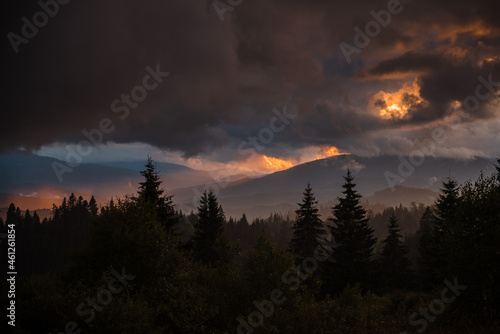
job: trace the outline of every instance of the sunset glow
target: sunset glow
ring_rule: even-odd
[[[267,174],[288,169],[300,164],[344,154],[337,147],[331,146],[312,146],[306,148],[300,149],[296,151],[288,157],[277,157],[259,154],[250,159],[241,161],[234,161],[226,165],[226,170],[232,174],[242,173],[250,175],[258,175]],[[221,166],[216,167],[221,168]]]
[[[170,1],[35,1],[8,1],[3,12],[4,79],[7,83],[0,123],[0,248],[4,250],[4,322],[18,333],[114,333],[411,333],[500,333],[500,229],[500,1],[486,0],[464,1],[407,0],[363,1],[244,0]]]
[[[262,157],[266,164],[268,168],[273,170],[278,171],[286,169],[293,167],[293,163],[289,161],[273,157],[269,157],[264,155]]]
[[[329,157],[339,155],[341,154],[337,148],[335,147],[331,147],[325,151],[325,154]]]
[[[479,64],[480,67],[482,67],[486,65],[491,64],[498,62],[500,58],[499,56],[494,56],[496,57],[489,57],[480,61]]]
[[[404,84],[400,90],[392,93],[388,93],[384,91],[380,91],[376,94],[375,94],[370,102],[372,111],[381,117],[387,119],[402,119],[408,117],[411,110],[419,107],[425,104],[425,102],[420,96],[420,88],[416,80],[411,83]]]

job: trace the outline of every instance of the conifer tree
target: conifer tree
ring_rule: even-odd
[[[309,183],[303,193],[303,198],[302,203],[298,203],[299,209],[295,211],[297,215],[297,219],[293,227],[293,237],[289,244],[290,251],[295,254],[297,263],[301,263],[304,258],[313,256],[315,250],[320,244],[320,238],[326,234],[323,224],[318,213],[317,202]]]
[[[30,212],[28,208],[25,212],[24,220],[24,224],[28,226],[30,226],[32,223],[32,217]]]
[[[61,205],[58,209],[59,209],[58,214],[58,216],[66,216],[67,212],[68,214],[68,209],[67,200],[65,196]]]
[[[90,200],[89,203],[89,211],[92,219],[96,219],[97,217],[98,212],[98,208],[97,203],[93,195],[92,195]]]
[[[451,178],[447,178],[443,183],[441,190],[441,193],[435,203],[433,232],[434,242],[436,250],[434,265],[434,270],[437,274],[436,281],[441,281],[451,273],[448,273],[450,256],[454,251],[452,244],[452,235],[457,228],[458,214],[458,210],[460,201],[459,192],[459,187],[457,182]]]
[[[39,226],[40,222],[40,218],[37,212],[35,211],[34,210],[33,217],[33,222],[35,226]]]
[[[241,218],[238,222],[238,224],[241,224],[243,226],[248,227],[248,221],[245,213],[243,213]]]
[[[336,245],[333,254],[335,263],[331,267],[328,274],[328,283],[330,291],[340,291],[348,284],[354,286],[358,281],[364,287],[369,286],[370,276],[372,272],[372,267],[370,261],[376,240],[373,236],[373,230],[368,224],[368,219],[366,216],[366,211],[360,203],[361,196],[355,189],[354,178],[348,169],[342,193],[345,195],[338,198],[339,203],[334,207],[332,212],[334,217],[329,219],[334,225],[329,227],[330,231]]]
[[[200,205],[198,208],[197,221],[194,225],[195,231],[190,241],[191,246],[195,257],[204,263],[214,265],[219,258],[219,255],[216,248],[216,242],[219,236],[223,233],[224,215],[222,208],[218,203],[217,198],[211,189],[209,192],[205,191],[200,200]]]
[[[460,189],[460,203],[457,207],[456,221],[448,238],[448,271],[446,276],[456,275],[469,287],[462,297],[459,303],[470,311],[477,309],[485,310],[485,314],[492,318],[497,318],[500,313],[500,289],[499,285],[500,277],[500,188],[497,175],[485,176],[482,171],[475,182],[467,181]]]
[[[441,189],[441,193],[436,202],[434,229],[437,244],[445,241],[446,237],[449,233],[457,219],[457,206],[459,203],[459,188],[457,182],[451,178],[447,178]]]
[[[163,196],[164,191],[161,187],[162,182],[151,157],[149,155],[145,168],[145,170],[140,172],[144,179],[144,181],[139,183],[140,185],[137,200],[147,205],[150,205],[156,208],[158,219],[162,225],[163,225],[167,232],[172,232],[174,227],[178,223],[179,217],[175,212],[172,200],[172,196]]]
[[[71,193],[71,194],[68,200],[68,210],[70,211],[76,207],[77,199],[74,193]]]
[[[11,225],[9,224],[13,224],[15,225],[19,223],[21,219],[20,215],[17,211],[15,206],[14,203],[11,203],[8,208],[7,214],[6,217],[6,221],[5,223]]]
[[[408,251],[407,247],[403,245],[400,226],[397,219],[394,214],[390,218],[388,226],[388,236],[384,239],[383,244],[384,244],[382,252],[381,266],[383,273],[384,281],[384,285],[389,288],[397,288],[402,289],[409,286],[411,278],[411,273],[410,268],[411,264],[407,257]]]
[[[140,182],[140,185],[138,193],[140,199],[156,204],[163,195],[164,191],[161,187],[162,182],[151,157],[149,155],[147,162],[145,165],[146,169],[139,173],[144,177],[144,181]]]
[[[429,289],[434,285],[440,283],[437,279],[436,271],[437,251],[434,236],[434,225],[435,217],[431,209],[428,205],[420,220],[420,225],[417,233],[419,237],[419,243],[418,247],[419,253],[417,260],[420,282],[420,286],[425,289]]]

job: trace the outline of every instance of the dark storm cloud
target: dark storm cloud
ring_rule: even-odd
[[[428,121],[442,118],[444,113],[453,101],[463,102],[469,96],[475,96],[477,87],[481,82],[478,77],[484,78],[487,82],[491,76],[493,88],[500,89],[500,63],[498,59],[485,62],[475,56],[466,57],[456,61],[442,54],[429,54],[409,52],[393,59],[384,60],[368,71],[368,76],[381,76],[400,73],[418,73],[418,81],[420,88],[420,97],[429,103],[425,108],[420,108],[417,112],[413,112],[410,121]],[[469,119],[493,117],[497,115],[496,110],[491,108],[487,103],[482,103]],[[418,97],[411,94],[403,94],[402,103],[408,105],[415,104]],[[384,100],[379,100],[374,104],[382,108],[386,107]],[[487,92],[487,88],[481,88],[481,93]]]
[[[9,50],[5,82],[9,83],[10,89],[4,101],[0,125],[0,150],[22,147],[34,148],[57,141],[81,141],[81,130],[97,128],[101,119],[109,117],[117,128],[104,139],[123,143],[141,141],[163,148],[183,151],[188,156],[235,144],[258,131],[270,121],[271,110],[287,104],[298,110],[298,119],[270,145],[287,144],[293,147],[322,144],[348,143],[350,137],[373,131],[397,127],[398,123],[381,120],[365,110],[369,100],[366,91],[376,92],[384,87],[383,75],[398,73],[418,73],[422,98],[430,102],[427,108],[415,111],[406,123],[430,121],[442,116],[443,109],[450,101],[459,100],[474,92],[478,75],[492,74],[500,81],[498,60],[479,67],[477,56],[484,58],[498,54],[498,1],[440,1],[420,0],[411,2],[401,1],[405,9],[349,64],[345,63],[338,44],[343,41],[352,43],[354,26],[362,27],[372,18],[369,11],[386,9],[387,1],[353,1],[245,0],[232,11],[224,14],[225,20],[221,23],[209,0],[129,1],[72,1],[61,7],[59,13],[26,45],[19,45],[19,55]],[[157,64],[170,75],[122,121],[111,111],[110,104],[123,93],[129,94],[131,89],[142,82],[148,65],[154,68]],[[11,4],[5,12],[4,37],[9,32],[21,33],[21,16],[30,17],[39,9],[37,5],[25,6]],[[461,28],[475,25],[486,32],[476,34]],[[468,55],[453,58],[460,48],[470,50]],[[370,83],[358,82],[362,76],[370,77]],[[480,115],[490,117],[491,113],[481,108]],[[408,95],[406,103],[411,103],[415,96]],[[3,46],[11,47],[6,37]]]
[[[20,146],[35,147],[57,140],[82,140],[81,130],[98,127],[99,121],[106,117],[112,119],[117,129],[105,139],[126,142],[136,140],[144,140],[156,145],[167,147],[181,144],[201,148],[214,138],[205,128],[218,125],[221,120],[232,120],[235,114],[230,112],[237,87],[237,73],[236,38],[230,26],[222,24],[208,12],[208,7],[200,1],[166,1],[133,2],[112,1],[83,3],[73,2],[61,8],[57,16],[27,45],[21,45],[19,55],[11,56],[14,68],[10,72],[8,82],[12,82],[13,95],[8,99],[1,130],[7,140],[2,140],[3,148]],[[147,73],[146,66],[155,68],[158,63],[161,70],[171,74],[135,109],[131,110],[130,116],[122,121],[111,111],[110,104],[123,93],[129,94],[133,87],[140,84]],[[195,142],[191,138],[205,134],[206,139]],[[11,29],[21,28],[20,19]]]
[[[381,75],[389,73],[402,73],[437,70],[442,66],[446,66],[446,60],[441,56],[433,54],[423,54],[412,51],[410,51],[397,58],[385,60],[379,63],[369,71],[370,74],[375,75]]]

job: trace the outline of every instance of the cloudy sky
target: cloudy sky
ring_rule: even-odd
[[[0,151],[5,152],[20,148],[64,159],[70,145],[85,162],[144,159],[150,153],[157,160],[179,163],[204,170],[229,166],[236,172],[268,172],[289,167],[299,163],[340,153],[363,155],[408,154],[431,137],[436,128],[446,131],[446,139],[428,154],[460,158],[500,156],[500,99],[496,96],[500,87],[500,4],[497,0],[455,1],[407,0],[398,1],[266,0],[213,0],[72,1],[54,8],[55,0],[41,0],[52,4],[46,8],[52,15],[39,14],[43,7],[33,1],[26,5],[6,3],[3,11],[4,53],[7,57],[4,82],[7,86],[0,123]],[[91,147],[83,143],[89,135],[95,140]]]

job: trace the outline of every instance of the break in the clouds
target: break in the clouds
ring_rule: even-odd
[[[401,11],[358,53],[353,53],[351,63],[347,62],[339,46],[342,42],[354,44],[356,26],[365,32],[365,24],[375,19],[371,13],[387,9],[390,1],[354,1],[244,0],[220,20],[211,0],[129,1],[70,1],[26,43],[18,44],[19,53],[15,53],[8,38],[4,38],[8,60],[4,82],[10,85],[4,100],[0,126],[0,150],[23,148],[36,150],[54,143],[77,143],[85,138],[81,131],[99,129],[102,119],[109,119],[102,141],[125,144],[141,142],[185,158],[203,158],[222,163],[247,159],[238,148],[269,125],[275,108],[281,110],[285,106],[296,115],[285,127],[259,146],[260,159],[280,159],[268,163],[287,166],[314,156],[321,156],[333,147],[340,151],[361,154],[396,154],[411,151],[411,142],[426,135],[430,127],[441,122],[446,110],[462,105],[467,97],[476,93],[480,75],[491,83],[482,90],[484,95],[491,87],[493,96],[500,85],[500,30],[498,1],[438,1],[424,0],[400,1]],[[491,96],[453,128],[452,138],[435,152],[447,156],[498,155],[498,136],[493,132],[499,117],[499,100]],[[4,37],[10,32],[22,35],[23,15],[30,20],[41,7],[34,5],[9,4],[4,13]],[[121,94],[130,95],[137,85],[152,87],[140,101],[127,102]],[[156,86],[152,71],[167,73]]]

